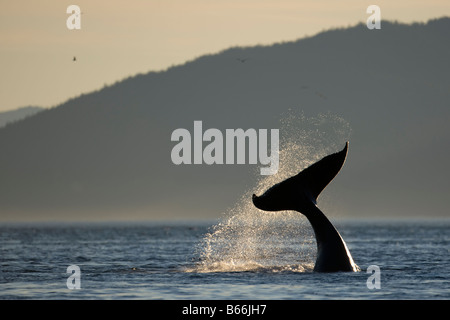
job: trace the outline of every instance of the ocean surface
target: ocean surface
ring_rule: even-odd
[[[450,220],[430,221],[357,221],[345,220],[334,222],[348,246],[361,271],[356,273],[316,273],[311,271],[314,265],[316,245],[310,226],[304,218],[288,216],[283,219],[274,218],[266,220],[255,218],[242,220],[230,218],[222,221],[117,223],[0,224],[0,299],[7,299],[240,299],[450,299]],[[73,265],[78,266],[79,273],[67,273],[67,268]],[[379,267],[379,273],[366,272],[373,265]],[[68,289],[78,284],[80,289]]]

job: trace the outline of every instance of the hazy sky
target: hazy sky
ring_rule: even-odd
[[[244,46],[294,40],[329,28],[347,26],[366,21],[369,15],[365,11],[370,4],[380,5],[382,19],[397,20],[402,22],[421,21],[450,15],[450,0],[419,1],[415,0],[388,1],[334,0],[159,0],[98,1],[94,0],[42,0],[38,1],[0,0],[0,111],[31,105],[51,107],[77,95],[97,89],[134,74],[163,69],[192,59],[207,53],[214,53],[232,46]],[[81,30],[69,30],[66,26],[67,15],[66,10],[71,3],[81,7]],[[75,55],[78,61],[72,61]]]

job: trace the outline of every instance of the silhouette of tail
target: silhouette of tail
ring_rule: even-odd
[[[296,180],[307,186],[310,191],[313,198],[316,202],[320,194],[325,188],[335,177],[342,167],[346,159],[347,154],[348,150],[348,142],[347,141],[344,149],[339,152],[329,155],[307,168],[305,169],[293,178]]]
[[[316,204],[320,194],[324,189],[334,178],[343,166],[347,155],[348,147],[348,141],[343,150],[327,156],[305,169],[298,174],[279,183],[267,190],[264,194],[258,197],[254,193],[252,199],[255,206],[259,209],[269,211],[292,210],[296,210],[306,214],[311,203]]]
[[[346,159],[348,148],[348,141],[345,147],[342,151],[329,155],[302,171],[298,174],[279,183],[270,188],[259,197],[253,194],[253,202],[256,207],[262,210],[270,211],[293,210],[300,212],[306,216],[313,228],[316,238],[318,250],[314,271],[323,272],[350,271],[358,271],[359,267],[355,264],[351,255],[344,241],[336,229],[323,213],[316,205],[317,199],[320,194],[324,189],[333,179],[341,169]]]

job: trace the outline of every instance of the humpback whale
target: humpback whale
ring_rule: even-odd
[[[344,271],[355,272],[360,270],[354,261],[343,239],[337,230],[324,214],[317,206],[317,198],[323,190],[333,179],[341,169],[346,159],[348,148],[348,142],[347,141],[344,149],[336,153],[327,156],[303,170],[298,174],[283,181],[271,187],[260,196],[253,194],[252,199],[254,205],[258,208],[265,211],[273,211],[294,210],[299,212],[306,216],[313,228],[317,244],[317,256],[314,268],[315,272],[333,272]]]

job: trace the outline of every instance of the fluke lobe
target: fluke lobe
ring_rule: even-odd
[[[342,271],[355,272],[361,270],[354,262],[352,257],[344,241],[337,230],[317,206],[317,199],[321,192],[333,179],[341,169],[346,159],[348,148],[348,141],[342,151],[327,156],[302,171],[298,174],[283,181],[273,186],[260,196],[253,195],[252,200],[254,205],[261,210],[270,211],[295,210],[305,215],[313,227],[317,243],[317,256],[314,271],[321,272],[335,272]]]

